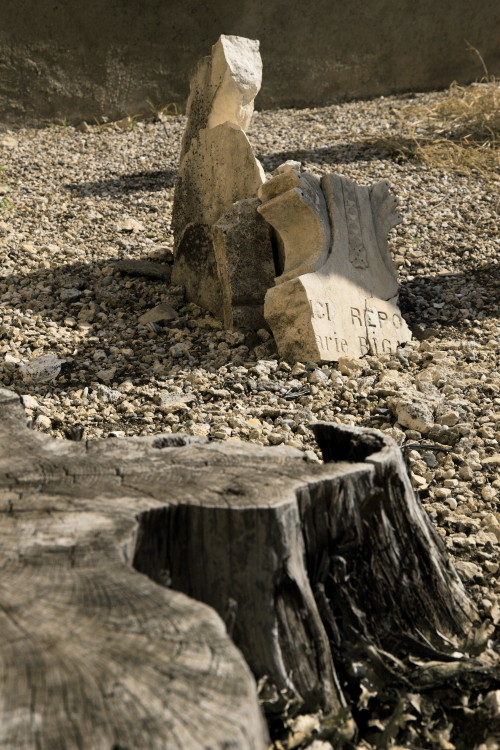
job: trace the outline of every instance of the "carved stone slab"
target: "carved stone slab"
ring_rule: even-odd
[[[276,286],[268,290],[265,300],[265,316],[274,334],[280,355],[290,360],[335,361],[344,356],[390,353],[412,337],[397,305],[398,283],[387,243],[387,232],[400,221],[395,211],[396,202],[385,181],[370,187],[359,186],[350,179],[334,174],[323,176],[315,202],[300,186],[291,187],[290,172],[276,176],[260,190],[260,196],[273,196],[258,209],[274,228],[281,239],[284,257],[284,273],[276,279]],[[310,233],[311,243],[308,247],[297,221],[300,214],[312,229]],[[319,239],[319,227],[323,227],[323,238],[330,236],[330,245],[326,252]],[[329,225],[325,228],[325,203]],[[302,204],[302,212],[297,210],[296,203]]]

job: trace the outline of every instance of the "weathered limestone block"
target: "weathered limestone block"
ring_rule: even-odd
[[[263,309],[265,293],[272,286],[275,272],[269,226],[257,211],[260,201],[256,198],[237,201],[219,220],[212,228],[215,254],[223,297],[223,321],[226,328],[236,326],[254,329],[266,327]]]
[[[235,123],[244,130],[250,125],[254,107],[254,100],[261,87],[262,79],[262,62],[259,50],[259,41],[236,36],[221,35],[212,52],[211,83],[217,88],[212,104],[207,126],[211,128],[228,121]]]
[[[279,215],[272,205],[290,191],[273,198],[259,209],[263,216],[271,218],[283,241],[284,273],[266,293],[264,314],[273,332],[280,354],[290,360],[334,361],[343,356],[361,357],[366,354],[392,353],[398,345],[410,340],[411,334],[397,307],[398,283],[387,243],[387,232],[400,221],[395,211],[396,201],[389,191],[387,183],[381,182],[369,188],[359,186],[347,178],[336,175],[322,177],[321,184],[327,206],[331,231],[331,250],[322,264],[317,241],[309,252],[305,240],[296,234],[296,213],[290,217],[287,231],[285,214]],[[311,201],[303,197],[303,213],[312,212]],[[316,209],[318,225],[324,222],[321,202]],[[314,266],[309,273],[299,272],[308,262]],[[294,267],[300,270],[291,278]],[[287,177],[285,173],[279,178],[284,182]],[[304,259],[301,266],[300,257],[302,250]],[[265,198],[265,189],[260,192]]]
[[[287,280],[320,268],[325,262],[330,250],[330,228],[327,208],[319,179],[307,173],[302,173],[292,170],[278,173],[274,178],[261,186],[258,193],[263,203],[257,210],[271,224],[278,234],[283,255],[281,259],[283,266],[281,275],[276,279],[276,283],[282,283]]]
[[[255,195],[263,180],[261,168],[254,156],[249,142],[244,132],[237,126],[227,122],[213,128],[201,130],[183,159],[176,189],[172,223],[175,240],[175,259],[172,275],[172,282],[185,286],[187,299],[195,302],[220,318],[222,310],[220,302],[223,295],[218,273],[212,239],[211,226],[237,201]]]
[[[227,122],[210,129],[202,129],[192,143],[183,160],[175,193],[175,203],[176,211],[173,216],[172,227],[177,241],[181,240],[182,231],[191,223],[206,224],[211,225],[238,200],[255,196],[263,181],[261,167],[254,156],[246,134],[237,125]]]
[[[255,196],[265,177],[262,167],[254,156],[249,142],[243,130],[249,124],[253,110],[253,101],[260,87],[262,76],[262,67],[258,41],[223,34],[213,47],[211,56],[201,60],[191,82],[191,89],[187,107],[188,121],[182,144],[180,168],[174,199],[172,226],[174,236],[175,254],[172,281],[185,287],[188,300],[196,302],[220,318],[222,314],[221,300],[223,296],[212,239],[211,226],[237,201]],[[224,292],[226,298],[231,296],[230,289]]]
[[[243,129],[247,128],[252,118],[254,99],[260,89],[262,78],[262,62],[259,51],[259,41],[236,36],[221,35],[217,43],[213,45],[211,55],[200,60],[190,82],[190,92],[186,107],[188,121],[183,137],[181,152],[181,159],[189,149],[193,138],[204,128],[210,128],[228,121]]]

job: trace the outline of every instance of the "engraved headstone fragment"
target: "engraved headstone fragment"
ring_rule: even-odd
[[[320,268],[325,262],[330,250],[330,230],[327,207],[319,179],[310,174],[292,169],[278,174],[259,188],[258,195],[263,202],[258,211],[273,227],[277,233],[280,241],[283,256],[280,260],[283,265],[281,275],[276,279],[276,283],[282,283],[286,280]]]
[[[273,209],[273,204],[282,196],[274,194],[270,182],[267,194],[273,196],[258,209],[272,225],[283,242],[284,273],[276,279],[276,286],[268,290],[265,300],[265,317],[273,332],[281,356],[290,360],[335,361],[343,356],[360,357],[367,354],[392,353],[398,345],[410,340],[411,335],[397,305],[398,283],[387,243],[387,232],[400,221],[395,211],[396,203],[385,181],[368,188],[359,186],[350,179],[330,173],[321,179],[322,194],[326,203],[329,229],[329,249],[320,254],[318,241],[311,242],[310,250],[294,230],[296,212],[290,217]],[[325,223],[323,203],[320,199],[315,204],[318,226]],[[306,194],[292,188],[304,205],[303,213],[314,206]],[[290,192],[289,185],[281,175],[285,195]],[[265,199],[266,191],[264,186],[260,192]]]

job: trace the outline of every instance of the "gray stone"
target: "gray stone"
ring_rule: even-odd
[[[167,391],[159,391],[155,397],[155,401],[161,411],[167,413],[185,410],[189,408],[189,404],[196,400],[194,394],[187,394],[171,393]]]
[[[455,560],[454,564],[460,576],[464,580],[471,580],[475,578],[482,578],[482,571],[479,565],[469,561],[459,560]]]
[[[395,411],[399,424],[410,429],[416,430],[423,434],[427,434],[431,430],[434,425],[433,413],[431,408],[423,401],[402,399],[390,399],[389,403],[391,407]]]
[[[140,316],[138,320],[139,322],[144,324],[149,323],[155,323],[177,319],[178,315],[172,306],[165,302],[161,302],[153,308]]]
[[[213,227],[213,239],[216,259],[222,290],[223,312],[223,321],[226,328],[236,326],[253,329],[263,328],[266,324],[263,312],[264,299],[267,289],[272,286],[275,270],[269,227],[257,211],[260,201],[256,198],[237,201],[229,211],[225,213]]]
[[[115,261],[113,264],[116,269],[122,272],[132,275],[144,276],[154,278],[169,280],[171,275],[171,266],[165,263],[160,263],[144,259],[135,260],[131,259]]]
[[[23,379],[34,382],[43,383],[47,383],[55,380],[60,373],[62,364],[67,361],[58,357],[58,355],[48,353],[37,357],[28,362],[25,362],[20,365],[20,368]]]

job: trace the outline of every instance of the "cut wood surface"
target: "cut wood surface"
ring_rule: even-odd
[[[325,463],[311,463],[297,449],[281,446],[266,448],[244,443],[213,443],[177,435],[78,442],[57,440],[27,428],[18,395],[0,389],[1,625],[0,747],[45,750],[248,749],[262,750],[269,744],[251,671],[260,682],[261,703],[269,714],[291,709],[345,717],[338,724],[338,737],[353,734],[344,691],[351,660],[379,662],[383,655],[408,651],[453,661],[453,651],[463,645],[475,613],[441,544],[412,490],[399,449],[380,432],[329,424],[314,426]]]

